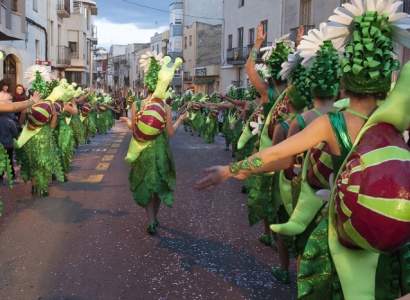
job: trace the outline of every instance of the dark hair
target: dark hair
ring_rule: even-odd
[[[371,97],[377,100],[384,100],[387,96],[387,92],[369,93],[358,93],[350,90],[346,88],[345,91],[346,96],[350,98],[356,98],[359,100],[365,99],[366,98]]]
[[[0,90],[2,90],[4,86],[10,86],[10,82],[6,79],[2,79],[1,81],[0,79]]]

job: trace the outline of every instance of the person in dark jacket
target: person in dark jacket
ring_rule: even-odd
[[[14,121],[10,118],[8,114],[4,113],[0,113],[0,142],[4,147],[6,150],[11,164],[12,176],[12,180],[16,180],[16,175],[13,164],[13,149],[14,151],[13,142],[13,138],[17,138],[18,134],[18,130],[16,125]],[[1,181],[2,183],[3,179],[4,172],[3,172],[0,177],[0,183]]]

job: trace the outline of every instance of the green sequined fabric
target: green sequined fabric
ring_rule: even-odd
[[[328,218],[326,216],[315,229],[311,235],[301,259],[300,266],[300,270],[298,276],[298,299],[309,299],[313,300],[322,299],[343,299],[340,288],[334,280],[337,276],[331,257],[328,245]]]
[[[217,118],[213,118],[215,119],[210,119],[210,121],[208,122],[204,132],[204,138],[206,143],[212,143],[215,141],[215,137],[219,131],[218,120]]]
[[[0,174],[4,172],[6,173],[10,186],[12,186],[12,174],[11,163],[8,156],[7,152],[3,145],[0,142]]]
[[[88,126],[84,124],[84,125],[86,129],[86,137],[89,129],[89,131],[92,137],[95,137],[95,135],[97,132],[97,123],[98,115],[96,111],[94,110],[92,110],[89,115],[86,119],[89,125]]]
[[[246,159],[244,158],[252,155],[255,149],[255,145],[259,137],[257,136],[259,135],[254,135],[248,140],[242,148],[237,151],[237,157],[238,161]]]
[[[225,138],[226,143],[231,143],[232,141],[233,133],[234,132],[229,129],[229,122],[228,111],[230,110],[226,110],[224,117],[222,129],[222,132]]]
[[[256,174],[251,176],[251,187],[248,196],[248,220],[251,227],[258,222],[264,219],[268,219],[272,223],[274,222],[274,218],[276,211],[274,208],[272,193],[273,183],[273,176],[268,174]]]
[[[74,134],[70,126],[68,126],[65,120],[65,116],[61,119],[60,119],[53,133],[57,143],[60,153],[62,169],[64,173],[69,173],[72,162],[72,157],[75,145]]]
[[[132,165],[129,175],[129,179],[130,189],[133,195],[135,202],[140,206],[145,207],[151,199],[153,194],[157,194],[160,199],[168,206],[172,207],[174,198],[174,189],[176,178],[175,168],[172,154],[167,135],[164,131],[143,150],[137,159]]]
[[[61,166],[57,143],[53,137],[49,124],[45,124],[38,133],[28,140],[28,142],[20,149],[15,149],[17,158],[21,166],[20,173],[23,180],[27,182],[34,178],[37,186],[40,190],[46,190],[50,182],[51,174],[55,175],[59,181],[64,182],[64,174]]]
[[[107,110],[99,114],[97,121],[97,132],[99,133],[103,133],[107,131],[112,128],[115,124],[115,120],[111,111],[109,110]]]
[[[198,134],[201,134],[203,132],[205,123],[205,120],[201,112],[202,111],[198,111],[195,116],[193,120],[192,119],[192,124],[195,130]]]
[[[71,118],[70,126],[72,130],[74,136],[75,148],[78,149],[78,146],[84,143],[85,139],[85,129],[78,115],[72,115]]]
[[[237,144],[242,133],[244,124],[242,118],[241,120],[237,122],[235,126],[233,131],[232,132],[232,144],[237,145]]]

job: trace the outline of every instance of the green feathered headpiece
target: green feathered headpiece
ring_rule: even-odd
[[[227,89],[227,93],[226,94],[229,98],[236,99],[235,86],[233,85],[229,85]]]
[[[152,57],[150,58],[151,62],[148,69],[147,73],[146,73],[144,78],[144,82],[147,87],[148,90],[152,92],[155,91],[157,85],[158,79],[158,74],[161,68],[161,67],[157,62],[155,58],[156,57]]]
[[[46,82],[43,80],[41,75],[39,71],[36,71],[35,79],[32,83],[32,90],[39,92],[42,96],[42,99],[46,99],[49,94],[49,90]]]
[[[282,69],[280,72],[281,78],[288,81],[290,85],[287,90],[287,94],[289,97],[293,105],[298,109],[303,109],[314,101],[310,91],[310,87],[307,81],[307,69],[301,64],[302,60],[298,53],[295,54],[289,54],[287,61],[282,64]]]
[[[391,32],[389,27],[382,24],[389,19],[387,15],[378,16],[377,12],[367,11],[364,16],[359,16],[355,17],[354,22],[355,28],[351,42],[346,46],[344,56],[340,62],[343,73],[342,78],[342,84],[349,90],[362,93],[371,93],[386,92],[390,90],[391,78],[392,72],[400,69],[400,62],[393,58]]]
[[[387,92],[390,90],[391,76],[392,72],[399,69],[399,61],[393,58],[392,52],[397,52],[398,48],[396,43],[400,44],[408,48],[410,47],[410,33],[405,29],[410,27],[410,20],[407,14],[397,10],[403,2],[364,0],[355,0],[336,9],[334,15],[329,17],[330,27],[333,37],[343,38],[347,44],[345,48],[344,55],[340,62],[342,70],[342,85],[349,90],[360,93],[374,93]]]
[[[331,41],[324,41],[324,44],[320,46],[320,50],[317,52],[317,56],[315,58],[312,62],[308,70],[308,74],[307,78],[310,85],[310,89],[313,96],[324,98],[334,97],[338,94],[339,90],[340,83],[339,62],[339,57],[336,52]]]
[[[212,103],[216,103],[218,102],[219,94],[215,93],[213,93],[210,98],[210,99]]]
[[[235,98],[233,99],[240,100],[246,100],[246,89],[243,87],[239,87],[235,89]]]
[[[280,75],[280,72],[282,68],[282,63],[286,62],[289,54],[294,52],[293,48],[288,45],[284,42],[279,42],[278,44],[277,42],[275,47],[265,62],[267,67],[267,71],[273,79],[282,84],[283,80]]]

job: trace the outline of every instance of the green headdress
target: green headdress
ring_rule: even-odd
[[[229,85],[227,89],[227,96],[233,99],[237,99],[234,97],[236,97],[235,90],[235,86],[233,85]]]
[[[211,102],[213,103],[217,103],[218,101],[219,95],[217,93],[213,93],[210,98]]]
[[[307,79],[309,83],[311,92],[314,96],[325,98],[333,97],[336,96],[339,90],[340,81],[339,62],[339,56],[336,52],[335,47],[340,48],[343,42],[341,39],[330,39],[328,30],[327,23],[321,23],[319,30],[315,29],[309,31],[307,35],[303,36],[300,44],[297,48],[298,53],[303,59],[302,63],[308,70]]]
[[[51,75],[47,69],[43,66],[37,65],[33,65],[26,70],[25,74],[25,78],[28,82],[32,84],[32,89],[37,92],[41,93],[43,99],[47,99],[46,98],[49,94],[49,90],[47,85],[48,84],[46,83],[51,81]]]
[[[290,53],[288,57],[288,60],[281,65],[282,69],[280,73],[282,80],[287,80],[290,84],[287,90],[287,94],[289,97],[293,105],[298,109],[302,109],[313,102],[313,98],[310,91],[310,87],[307,81],[307,69],[301,64],[302,60],[298,53],[294,54]]]
[[[339,68],[339,57],[336,52],[331,41],[324,41],[324,44],[320,46],[320,50],[318,51],[317,56],[310,66],[308,70],[308,74],[307,78],[310,85],[310,89],[313,96],[324,98],[334,97],[338,94],[339,90],[340,83]]]
[[[288,55],[294,52],[294,43],[288,39],[289,34],[280,38],[279,40],[275,41],[274,45],[263,55],[263,58],[267,67],[267,71],[270,76],[275,80],[279,82],[284,82],[280,75],[280,72],[282,68],[282,63],[286,62],[288,58]],[[267,48],[263,48],[261,51],[265,50]]]
[[[158,81],[158,74],[161,68],[162,61],[163,55],[162,53],[157,54],[156,50],[152,52],[147,51],[143,56],[142,54],[140,61],[140,67],[144,68],[145,75],[144,78],[144,82],[146,86],[149,91],[154,92],[156,88]]]
[[[410,33],[403,28],[408,28],[409,22],[407,13],[396,13],[397,8],[401,5],[401,2],[366,0],[361,1],[355,0],[350,4],[344,4],[342,8],[335,9],[336,14],[330,17],[329,21],[336,23],[334,27],[331,22],[328,27],[331,28],[335,37],[343,37],[347,43],[344,53],[345,57],[341,59],[340,63],[342,70],[342,84],[349,90],[361,93],[373,93],[386,92],[390,90],[391,78],[392,72],[400,68],[399,61],[393,58],[392,52],[395,47],[394,41],[410,48]]]

